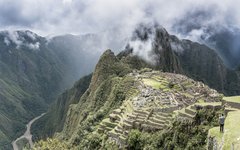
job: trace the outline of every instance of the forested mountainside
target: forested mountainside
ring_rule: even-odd
[[[62,132],[55,133],[52,139],[48,139],[46,142],[41,141],[35,144],[35,148],[53,147],[58,148],[64,147],[70,149],[118,149],[119,147],[132,148],[136,148],[136,136],[148,137],[152,135],[157,139],[163,142],[163,145],[155,145],[150,137],[144,145],[138,145],[142,148],[149,146],[158,149],[175,146],[173,140],[175,136],[192,138],[193,140],[183,142],[182,144],[178,143],[178,146],[192,148],[196,143],[199,148],[206,146],[207,130],[217,124],[214,113],[220,113],[209,110],[201,110],[200,118],[209,118],[207,123],[201,127],[198,121],[202,119],[195,118],[196,113],[200,113],[196,109],[209,103],[215,104],[220,112],[219,105],[223,95],[218,93],[202,83],[193,80],[180,74],[166,73],[149,69],[142,69],[138,71],[132,67],[128,57],[122,58],[117,57],[108,49],[101,57],[92,76],[90,85],[83,95],[69,94],[69,96],[74,97],[79,102],[70,105],[68,109]],[[195,131],[189,134],[180,130],[189,125],[189,130],[193,127]],[[69,91],[76,91],[80,87],[75,86]],[[185,108],[190,109],[190,114],[186,112]],[[158,136],[152,133],[159,130]],[[165,136],[168,140],[168,142],[163,141]],[[200,136],[197,132],[205,132]],[[72,100],[70,99],[61,100]]]
[[[58,97],[58,98],[52,105],[49,109],[49,112],[44,116],[37,121],[37,123],[34,123],[32,127],[33,132],[35,136],[34,138],[37,137],[39,138],[37,139],[46,138],[47,134],[48,136],[52,136],[55,132],[59,132],[62,130],[67,114],[68,109],[71,104],[75,104],[79,102],[80,98],[88,88],[91,80],[92,75],[88,75],[88,76],[83,77],[78,81],[77,81],[71,89],[67,90]],[[47,133],[44,136],[43,133]]]
[[[26,123],[34,117],[47,110],[49,105],[55,100],[57,96],[67,88],[71,87],[74,82],[81,76],[87,73],[86,71],[81,71],[81,66],[85,66],[81,62],[81,57],[78,61],[79,65],[74,62],[73,54],[76,50],[81,51],[81,48],[77,49],[61,49],[56,46],[59,43],[55,40],[50,40],[40,36],[30,31],[2,31],[0,34],[0,101],[1,105],[0,110],[0,149],[11,149],[11,141],[24,132]],[[91,66],[89,66],[89,70],[91,70]],[[84,62],[87,60],[82,60]]]
[[[87,146],[88,140],[92,140],[96,137],[95,132],[99,126],[105,128],[100,122],[104,123],[103,119],[113,112],[113,108],[122,108],[121,106],[124,100],[128,99],[133,99],[138,93],[134,83],[134,79],[127,75],[127,74],[135,69],[141,70],[146,67],[165,72],[169,72],[183,74],[196,80],[202,82],[219,91],[227,95],[239,94],[239,72],[237,71],[228,69],[218,55],[211,49],[204,45],[186,40],[180,40],[175,36],[168,34],[166,30],[161,27],[149,28],[141,25],[135,32],[131,42],[138,40],[145,42],[152,36],[154,37],[152,43],[152,49],[150,53],[151,61],[147,60],[143,57],[138,55],[134,50],[131,44],[127,45],[125,50],[116,56],[109,50],[104,53],[95,69],[90,86],[84,94],[76,97],[70,93],[66,96],[65,92],[52,107],[49,111],[48,117],[46,116],[39,121],[40,125],[36,122],[33,129],[36,130],[40,127],[45,126],[46,131],[38,132],[38,138],[43,137],[52,136],[56,130],[61,133],[55,133],[54,142],[56,142],[60,139],[71,143],[71,146],[82,147]],[[66,112],[67,107],[69,112],[64,114],[63,120],[54,120],[51,118],[62,116],[62,113],[51,113],[58,108],[62,108],[62,111]],[[209,114],[220,113],[215,111],[204,110],[201,115],[207,119]],[[211,97],[210,98],[196,99],[192,103],[195,111],[195,103],[200,102],[208,102]],[[43,122],[52,122],[54,124],[58,124],[55,129],[50,128]],[[215,122],[210,120],[208,125],[203,127],[208,129],[217,123],[215,117]],[[148,82],[161,89],[162,85],[158,87],[158,83],[149,79]],[[177,130],[183,127],[181,123],[173,121],[172,123],[178,124]],[[123,91],[120,93],[125,93],[123,97],[114,95],[118,93],[118,90]],[[69,91],[77,91],[76,86],[75,86]],[[207,133],[205,130],[205,134],[202,138],[206,139]],[[196,132],[189,136],[195,137],[197,133]],[[62,107],[63,102],[67,104],[63,109]],[[75,97],[76,101],[71,103],[73,97]],[[191,104],[187,102],[184,106],[186,107]],[[206,145],[205,141],[199,145]],[[123,99],[123,101],[119,102],[118,98]],[[214,102],[220,102],[221,98],[217,101],[211,101]],[[65,125],[61,125],[64,119]],[[198,128],[198,124],[192,128]],[[107,139],[97,139],[101,141]],[[172,132],[176,129],[171,128]],[[101,81],[105,81],[101,84],[99,82]],[[88,83],[83,86],[87,87]],[[173,74],[172,78],[175,78]],[[205,91],[211,91],[210,89]]]

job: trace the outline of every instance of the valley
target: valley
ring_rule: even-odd
[[[181,1],[153,0],[148,1],[130,0],[113,1],[109,0],[16,0],[0,0],[0,150],[240,150],[240,32],[240,2],[233,0],[221,1],[215,0]]]
[[[5,110],[0,117],[5,123],[1,128],[5,132],[1,134],[4,148],[11,149],[9,144],[11,139],[8,139],[8,132],[12,134],[11,138],[15,139],[22,134],[26,121],[49,108],[46,114],[37,120],[32,121],[33,140],[37,142],[35,147],[41,147],[47,143],[41,141],[42,137],[49,137],[48,142],[56,142],[55,144],[61,141],[61,146],[73,148],[86,148],[88,141],[93,137],[97,138],[101,135],[105,139],[98,139],[106,144],[100,147],[108,146],[112,144],[120,148],[129,148],[129,141],[133,132],[140,131],[144,134],[151,134],[154,132],[166,132],[168,129],[174,131],[173,126],[174,123],[179,123],[178,127],[182,127],[182,120],[188,124],[189,128],[194,128],[198,126],[196,118],[197,114],[203,110],[207,113],[218,113],[225,110],[223,107],[224,95],[231,95],[239,93],[239,86],[238,81],[240,80],[239,71],[226,68],[217,54],[211,49],[203,45],[186,40],[181,40],[174,36],[168,34],[167,30],[157,25],[153,28],[141,26],[134,32],[144,32],[132,39],[141,40],[143,35],[154,36],[154,41],[155,45],[152,47],[155,63],[151,63],[144,58],[133,54],[133,50],[128,44],[123,51],[116,55],[110,50],[104,52],[96,66],[93,74],[84,77],[75,83],[73,87],[60,94],[65,88],[70,86],[79,74],[78,67],[89,73],[95,62],[91,63],[88,69],[83,69],[87,66],[83,62],[89,59],[93,59],[100,54],[92,55],[84,51],[83,55],[88,57],[81,56],[80,60],[72,62],[75,58],[76,46],[78,42],[83,42],[85,37],[90,41],[95,39],[95,36],[82,36],[82,38],[71,36],[57,36],[48,44],[45,38],[36,36],[36,38],[29,43],[39,41],[41,44],[39,51],[32,51],[24,48],[19,51],[12,45],[13,49],[9,52],[4,50],[11,48],[7,45],[3,45],[3,53],[1,53],[1,57],[18,58],[16,62],[11,63],[5,59],[1,59],[4,65],[0,75],[3,77],[0,81],[4,88],[0,93],[4,99],[4,105],[8,105],[8,102],[13,102],[21,113],[13,112],[18,115],[24,115],[25,119],[20,120],[21,124],[13,123],[18,126],[18,135],[14,134],[10,127],[13,128],[12,123],[8,120],[13,120],[15,116],[7,116]],[[16,149],[18,142],[21,147],[25,147],[27,143],[32,143],[30,139],[26,140],[24,135],[12,143]],[[22,40],[29,38],[30,31],[18,31],[17,34],[21,35]],[[16,68],[12,67],[17,64],[20,77],[17,83],[12,82],[16,79],[12,72],[16,72]],[[216,124],[216,115],[214,119],[204,126],[208,129],[213,128]],[[237,98],[233,98],[233,103],[228,102],[229,107],[225,109],[234,110],[232,107]],[[171,45],[174,43],[185,50],[182,52],[179,51]],[[63,41],[68,41],[72,47],[68,47]],[[207,144],[206,142],[202,142],[200,148]],[[7,36],[7,32],[3,32],[2,37]],[[31,101],[32,95],[38,95]],[[185,146],[190,142],[186,142],[181,145]],[[196,58],[196,54],[200,54],[200,58]],[[216,110],[216,112],[210,112],[211,109]],[[207,138],[207,132],[204,131],[206,135],[203,138]],[[19,101],[18,106],[14,101]],[[39,67],[43,70],[35,70]],[[70,53],[65,52],[66,48]],[[25,56],[29,61],[24,60]],[[193,134],[192,139],[197,135]],[[37,55],[41,55],[38,59]],[[200,69],[194,69],[200,67]]]
[[[14,150],[19,150],[24,148],[22,147],[21,147],[17,144],[23,142],[24,140],[28,140],[27,141],[28,144],[24,143],[23,146],[25,145],[29,145],[31,149],[33,146],[33,144],[31,130],[31,126],[34,122],[46,114],[44,113],[42,114],[41,115],[34,118],[26,125],[27,128],[24,134],[12,142],[12,145]]]

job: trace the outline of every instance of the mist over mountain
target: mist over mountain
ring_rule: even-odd
[[[48,48],[46,39],[35,34],[29,31],[17,31],[11,32],[5,31],[0,33],[0,83],[1,91],[0,89],[1,104],[0,115],[1,113],[0,140],[0,145],[1,149],[11,149],[11,141],[21,134],[22,134],[25,128],[25,125],[30,119],[46,110],[49,104],[53,102],[57,95],[73,82],[73,77],[69,78],[65,78],[71,70],[68,66],[70,65],[70,62],[62,60],[60,58],[54,50]]]
[[[177,38],[176,36],[168,34],[168,32],[162,27],[156,23],[152,24],[140,24],[136,29],[131,40],[127,46],[125,51],[129,54],[137,55],[139,57],[143,59],[147,62],[153,65],[155,69],[159,69],[165,72],[172,72],[184,74],[196,80],[199,80],[207,84],[211,87],[220,91],[227,95],[234,95],[239,94],[239,72],[236,70],[232,70],[225,62],[224,64],[225,59],[222,59],[220,54],[215,50],[210,48],[205,45],[183,39],[183,40]],[[228,59],[233,61],[234,63],[235,59]],[[236,55],[230,55],[233,57]]]
[[[0,0],[0,149],[12,149],[11,143],[17,138],[24,134],[27,122],[32,123],[28,127],[32,133],[35,145],[31,145],[31,140],[24,138],[15,142],[20,149],[34,147],[41,150],[44,146],[51,147],[59,146],[68,149],[117,149],[121,148],[132,149],[166,149],[180,148],[185,149],[201,148],[211,145],[230,145],[226,141],[217,141],[229,135],[224,133],[220,138],[209,137],[211,129],[218,129],[217,116],[221,113],[238,112],[240,100],[236,95],[240,95],[240,15],[239,2],[234,0],[223,1],[215,0],[181,0],[177,1],[155,0],[142,1],[136,0],[123,0],[119,1],[105,0],[38,0],[34,1],[30,0]],[[31,122],[33,118],[44,112],[47,113],[38,120]],[[235,133],[231,127],[227,126],[229,133]],[[188,133],[183,131],[187,127]],[[230,118],[227,122],[231,122]]]
[[[232,25],[228,22],[231,22],[231,17],[229,16],[223,16],[226,17],[230,17],[223,20],[227,20],[224,24],[221,22],[215,19],[216,17],[217,19],[218,12],[217,8],[212,7],[214,8],[213,9],[210,13],[208,9],[201,9],[192,11],[188,11],[184,17],[178,19],[173,26],[175,32],[179,33],[183,37],[200,42],[207,45],[215,50],[220,56],[224,61],[227,66],[233,69],[238,67],[240,64],[239,59],[240,61],[240,48],[239,44],[240,36],[240,32],[239,28]]]
[[[95,76],[90,80],[89,76],[82,78],[75,84],[73,88],[63,93],[48,111],[47,115],[42,118],[34,124],[33,129],[35,132],[36,139],[39,139],[50,136],[57,137],[55,132],[59,132],[61,136],[73,142],[75,138],[80,142],[82,138],[84,143],[85,138],[79,137],[78,134],[71,137],[72,133],[78,133],[84,137],[84,131],[88,130],[86,124],[87,120],[83,117],[75,118],[74,114],[93,114],[94,108],[101,107],[97,105],[95,107],[89,105],[101,104],[109,101],[102,101],[92,95],[97,94],[91,91],[92,87],[97,88],[96,92],[101,92],[97,84],[91,82],[104,82],[101,84],[106,84],[110,82],[108,76],[109,71],[114,74],[113,77],[117,76],[121,77],[121,74],[133,69],[138,69],[140,70],[146,67],[165,72],[169,72],[182,74],[204,83],[220,92],[224,93],[226,95],[236,95],[240,93],[239,88],[240,75],[238,71],[231,70],[226,66],[215,50],[210,48],[205,45],[190,41],[191,40],[182,40],[175,36],[168,33],[166,29],[156,23],[154,24],[140,24],[133,33],[132,37],[126,46],[125,49],[116,56],[108,50],[102,55],[95,69]],[[83,119],[78,125],[76,119]],[[121,67],[123,70],[119,69],[118,62]],[[106,111],[112,110],[109,107]],[[88,119],[88,115],[84,116]],[[62,125],[64,121],[65,127]],[[83,90],[83,88],[88,88],[88,89]],[[82,107],[80,108],[76,109],[76,107]],[[44,129],[40,131],[39,128]],[[106,94],[104,91],[102,94]],[[79,113],[78,110],[82,110]]]
[[[189,0],[181,0],[176,2],[160,0],[158,1],[152,0],[141,2],[137,0],[130,1],[124,0],[120,2],[115,2],[108,0],[79,1],[69,0],[52,0],[44,1],[38,0],[34,2],[30,0],[22,0],[17,2],[11,0],[6,3],[2,0],[0,3],[2,7],[0,15],[1,22],[0,25],[1,29],[13,30],[20,29],[27,29],[35,32],[42,36],[53,35],[60,35],[72,33],[76,35],[92,33],[96,34],[104,32],[109,32],[108,37],[114,36],[105,41],[111,40],[111,43],[118,43],[119,40],[130,38],[132,33],[138,24],[143,23],[156,22],[166,28],[170,34],[176,35],[182,39],[184,38],[207,45],[212,48],[217,50],[218,54],[220,54],[224,61],[229,67],[234,68],[239,65],[239,47],[238,43],[240,19],[238,6],[239,2],[234,0],[225,1],[220,3],[218,0],[203,0],[196,2]],[[104,49],[113,47],[108,47],[109,43],[105,43]],[[223,40],[220,36],[227,37]],[[57,10],[49,13],[52,9]]]
[[[1,95],[5,101],[3,101],[4,108],[12,107],[12,104],[8,104],[10,99],[13,100],[13,106],[17,108],[16,115],[14,111],[11,117],[14,121],[16,116],[19,118],[21,123],[17,122],[13,123],[9,122],[7,127],[3,125],[3,143],[8,143],[17,135],[16,132],[21,133],[24,126],[25,121],[46,110],[49,104],[53,102],[59,94],[66,88],[70,87],[79,78],[92,72],[103,49],[106,49],[107,46],[113,49],[118,53],[126,46],[125,51],[120,53],[121,57],[129,55],[139,57],[135,60],[131,58],[131,61],[138,61],[142,63],[146,66],[152,67],[155,69],[164,71],[184,74],[194,79],[201,81],[218,90],[228,95],[234,95],[239,93],[239,73],[228,68],[235,68],[237,65],[237,55],[224,55],[220,53],[220,49],[216,50],[211,49],[206,46],[186,40],[179,39],[175,36],[171,35],[161,26],[156,23],[142,23],[136,27],[131,37],[125,39],[119,38],[119,42],[114,42],[117,37],[108,35],[110,33],[78,35],[64,35],[48,38],[41,37],[30,31],[5,31],[1,32],[1,77],[2,81],[1,86],[3,89]],[[228,46],[228,42],[232,42],[231,40],[227,41],[220,35],[215,34],[207,39],[209,43],[213,41],[219,41],[221,37],[225,40],[218,44],[226,43],[225,46]],[[9,93],[11,86],[21,90],[16,93]],[[40,65],[49,66],[44,70],[32,71],[42,67]],[[32,100],[31,96],[38,95],[36,100]],[[18,96],[15,100],[7,95]],[[9,128],[11,126],[19,130],[14,131]],[[18,100],[22,104],[14,106]],[[2,114],[8,116],[8,115],[4,109]],[[67,110],[66,106],[57,111],[61,112],[63,108]],[[227,33],[223,34],[231,37],[232,35]],[[65,119],[59,120],[61,125]],[[54,133],[46,128],[46,132]],[[42,85],[43,81],[50,84]],[[43,89],[49,89],[52,83],[51,91]],[[32,109],[36,106],[39,109]],[[231,64],[227,60],[232,60]],[[133,63],[132,67],[137,67]],[[26,96],[20,96],[26,93]],[[49,126],[53,130],[58,130],[53,128]],[[9,60],[17,60],[15,62]],[[231,59],[235,56],[236,59]],[[28,102],[23,102],[29,99]],[[69,105],[74,102],[69,102]],[[45,118],[48,118],[48,114]],[[16,76],[12,75],[19,74]]]
[[[90,74],[93,70],[101,54],[103,49],[107,49],[109,48],[114,50],[112,51],[118,52],[122,50],[126,42],[126,39],[121,39],[120,37],[118,41],[114,40],[118,38],[118,36],[116,35],[109,35],[111,34],[107,32],[103,32],[101,33],[94,34],[78,35],[71,35],[71,34],[52,37],[49,41],[48,44],[49,48],[54,49],[56,49],[58,53],[62,56],[63,59],[67,59],[72,61],[72,67],[74,67],[77,75],[79,75],[74,79],[78,79],[81,76]]]

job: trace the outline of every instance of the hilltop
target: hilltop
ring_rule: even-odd
[[[73,103],[68,103],[69,107],[65,117],[66,117],[62,131],[54,134],[53,138],[35,143],[35,148],[39,148],[55,146],[65,147],[73,149],[75,148],[102,149],[115,149],[124,148],[131,149],[131,147],[137,149],[147,148],[160,149],[177,147],[190,149],[194,147],[203,148],[207,146],[208,130],[214,127],[218,126],[218,115],[225,110],[222,106],[223,98],[223,94],[218,93],[217,91],[200,82],[179,74],[156,71],[148,68],[144,68],[145,64],[140,65],[142,69],[132,68],[131,61],[126,61],[126,58],[120,59],[108,49],[101,57],[92,76],[88,89],[82,94],[76,95],[72,92],[63,100],[68,102],[70,96],[77,100]],[[75,86],[69,91],[77,91],[80,86]],[[62,101],[59,99],[58,105]],[[161,142],[162,145],[156,144]]]

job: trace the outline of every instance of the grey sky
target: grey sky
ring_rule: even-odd
[[[238,9],[240,2],[239,0],[224,0],[222,1],[216,0],[152,0],[76,0],[0,0],[0,30],[9,29],[29,29],[41,35],[56,34],[71,33],[76,34],[91,33],[117,29],[120,33],[129,34],[139,22],[155,21],[162,25],[170,31],[174,33],[173,26],[177,20],[185,17],[187,13],[197,10],[202,10],[214,16],[207,20],[201,19],[206,24],[220,24],[223,26],[235,26],[239,27],[240,21],[240,9]]]

